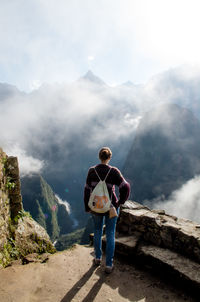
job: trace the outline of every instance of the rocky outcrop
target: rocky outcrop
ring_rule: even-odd
[[[0,148],[0,266],[6,267],[13,259],[19,259],[24,257],[29,254],[36,253],[42,254],[47,252],[54,253],[55,249],[52,244],[47,233],[37,222],[32,219],[31,215],[23,210],[22,199],[21,195],[18,162],[16,157],[8,157]]]
[[[137,234],[140,238],[146,242],[162,247],[170,249],[200,263],[200,225],[189,220],[178,218],[174,216],[166,214],[164,210],[151,210],[144,206],[138,203],[129,201],[125,203],[122,207],[117,228],[118,232],[122,234],[124,233],[129,235],[133,235]]]
[[[169,274],[175,279],[186,282],[187,284],[200,292],[200,225],[197,224],[191,221],[166,214],[164,210],[151,210],[136,202],[128,201],[122,206],[117,226],[116,253],[122,254],[132,260],[141,262],[151,266],[154,271],[157,267],[161,274]],[[105,236],[103,239],[104,244],[107,242]]]

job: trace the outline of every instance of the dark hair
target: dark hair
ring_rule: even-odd
[[[105,160],[110,159],[112,156],[112,150],[111,152],[110,148],[106,147],[104,147],[100,149],[99,154],[99,159],[104,161]]]

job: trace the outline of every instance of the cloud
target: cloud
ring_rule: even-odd
[[[138,125],[137,115],[129,113],[132,105],[128,98],[121,99],[121,93],[117,91],[113,95],[113,89],[109,87],[104,86],[88,81],[77,81],[71,84],[44,84],[38,89],[28,94],[14,93],[12,96],[8,95],[4,102],[0,102],[0,126],[3,130],[0,139],[0,144],[2,148],[8,151],[10,155],[18,155],[20,162],[20,166],[22,175],[39,171],[51,162],[58,171],[63,169],[63,161],[70,161],[70,155],[73,149],[73,153],[78,153],[80,145],[82,150],[87,148],[94,149],[99,148],[99,145],[109,143],[112,145],[119,144],[120,140],[128,136]]]
[[[37,80],[33,80],[29,85],[29,86],[31,90],[35,90],[39,88],[42,84],[41,82]]]
[[[3,89],[4,102],[0,102],[0,127],[5,130],[1,132],[0,145],[14,155],[19,154],[20,158],[24,157],[26,162],[29,156],[31,161],[36,159],[34,166],[39,171],[44,165],[43,160],[50,161],[55,161],[55,155],[61,158],[68,158],[72,148],[71,146],[80,145],[84,148],[96,149],[101,145],[111,144],[112,145],[120,144],[121,140],[125,139],[131,143],[135,132],[144,113],[148,111],[162,103],[177,103],[192,109],[195,114],[200,116],[199,95],[200,73],[198,68],[188,68],[184,67],[166,72],[154,77],[145,85],[129,87],[123,86],[112,87],[96,85],[89,81],[77,81],[71,84],[44,84],[38,89],[28,94],[24,94],[14,90],[10,96],[9,92],[6,99],[6,93]],[[32,164],[28,167],[31,168]]]
[[[70,204],[66,201],[61,199],[59,196],[60,195],[55,194],[56,197],[58,201],[58,203],[64,205],[68,214],[70,214],[71,210],[70,208]]]
[[[16,143],[13,147],[10,146],[4,149],[8,156],[17,156],[18,158],[20,174],[21,177],[29,175],[27,176],[29,176],[36,173],[41,173],[42,170],[44,166],[44,161],[39,160],[36,158],[31,157],[33,156],[27,155],[26,151],[22,149]]]
[[[134,126],[135,129],[137,129],[139,124],[142,117],[143,116],[136,116],[138,117],[133,116],[132,117],[130,113],[127,113],[124,117],[125,123],[128,125]]]
[[[191,179],[184,184],[177,190],[175,190],[167,200],[163,200],[163,197],[159,197],[151,203],[151,207],[157,209],[162,209],[166,210],[167,213],[172,214],[178,217],[180,217],[188,219],[195,221],[199,223],[200,221],[200,215],[199,217],[200,209],[200,176],[198,175]]]

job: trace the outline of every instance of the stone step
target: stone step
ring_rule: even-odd
[[[116,239],[116,244],[115,253],[118,254],[123,255],[130,259],[138,259],[144,264],[150,266],[154,270],[159,270],[161,274],[166,275],[169,277],[174,278],[179,282],[185,283],[190,287],[192,287],[200,293],[200,264],[185,257],[175,252],[168,249],[152,245],[147,245],[141,242],[139,235],[133,235],[129,236],[121,236]],[[106,244],[106,239],[103,235],[102,242],[104,248]]]
[[[139,244],[140,236],[136,235],[126,236],[117,236],[115,239],[115,251],[119,254],[125,255],[126,256],[137,252],[137,245]],[[106,246],[106,237],[104,234],[102,237],[102,245],[104,249]],[[90,240],[93,245],[93,241],[94,233],[90,234]]]
[[[136,235],[128,235],[126,236],[116,236],[115,241],[115,253],[120,254],[126,256],[131,256],[135,254],[137,254],[137,248],[140,241],[140,236]],[[105,248],[106,246],[106,235],[102,236],[102,247]]]
[[[125,236],[116,238],[115,243],[117,244],[115,244],[117,252],[123,255],[128,255],[136,253],[137,249],[137,246],[139,242],[140,238],[140,237],[136,235],[133,235],[129,236]],[[105,237],[102,239],[105,240]]]
[[[175,252],[168,249],[163,248],[151,245],[141,245],[138,251],[142,255],[149,259],[150,262],[156,264],[154,265],[159,264],[160,266],[164,268],[165,267],[169,272],[174,273],[180,278],[188,281],[200,290],[200,264],[189,259]]]

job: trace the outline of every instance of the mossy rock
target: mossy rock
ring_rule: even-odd
[[[35,253],[55,253],[56,251],[46,231],[46,230],[30,217],[23,217],[23,219],[19,218],[17,227],[15,231],[15,244],[21,255],[25,255]]]

